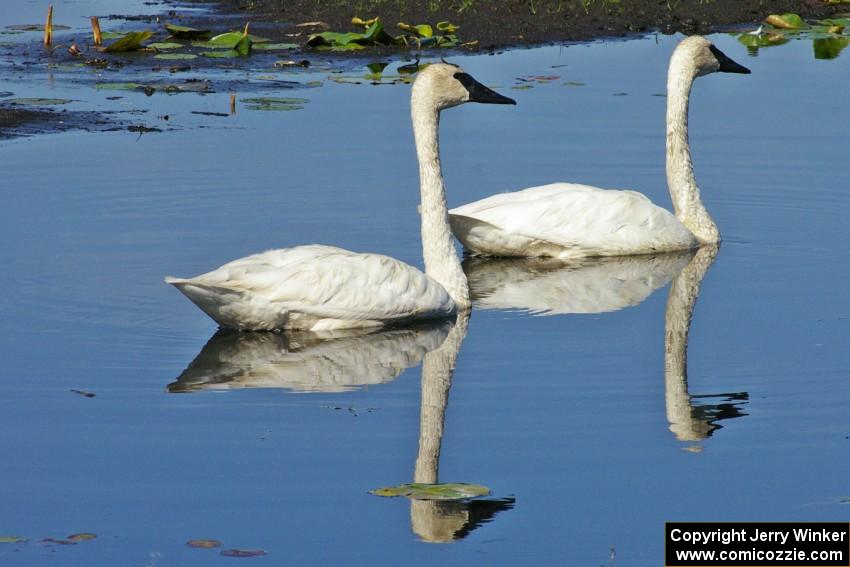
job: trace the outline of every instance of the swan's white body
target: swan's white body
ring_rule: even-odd
[[[468,250],[494,256],[551,257],[566,259],[594,256],[618,256],[673,251],[695,247],[699,243],[691,232],[670,212],[654,204],[642,194],[632,191],[608,190],[580,184],[555,183],[516,192],[499,194],[450,210],[452,229]]]
[[[413,320],[447,317],[470,305],[466,280],[453,245],[439,157],[438,129],[441,110],[467,102],[513,103],[513,101],[489,90],[453,64],[434,64],[421,71],[414,84],[411,97],[411,111],[420,175],[423,253],[426,269],[424,273],[405,263],[383,255],[357,253],[329,246],[313,245],[274,250],[236,260],[210,272],[188,279],[166,278],[221,326],[241,330],[301,329],[314,331],[392,325]]]
[[[750,72],[729,59],[704,38],[693,36],[681,41],[672,55],[668,74],[667,97],[667,139],[666,168],[668,184],[676,215],[656,205],[640,193],[624,190],[607,190],[581,184],[557,183],[493,196],[450,210],[452,231],[468,251],[481,255],[526,257],[545,256],[566,259],[593,256],[612,256],[645,254],[690,249],[705,243],[717,243],[720,239],[719,231],[702,203],[694,177],[688,142],[687,114],[691,85],[698,76],[717,71]]]
[[[455,312],[455,303],[442,286],[416,268],[388,256],[358,253],[330,246],[309,245],[268,251],[236,260],[207,273],[188,279],[166,278],[167,282],[178,288],[219,324],[227,328],[259,330],[288,329],[331,330],[336,328],[371,327],[412,320],[445,317]]]

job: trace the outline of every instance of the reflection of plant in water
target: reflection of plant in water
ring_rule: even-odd
[[[850,18],[840,18],[806,22],[799,15],[791,13],[769,15],[758,29],[737,35],[739,42],[746,46],[749,54],[756,57],[760,48],[771,47],[784,44],[793,39],[809,39],[813,40],[814,58],[819,59],[835,59],[850,42],[850,36],[844,35],[844,31],[850,22]]]

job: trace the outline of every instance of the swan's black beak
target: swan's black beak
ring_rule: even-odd
[[[515,105],[516,101],[508,97],[502,95],[485,86],[477,81],[467,73],[457,73],[453,76],[466,88],[469,93],[469,101],[473,102],[493,104],[511,104]]]
[[[720,72],[748,74],[752,72],[747,68],[734,61],[713,45],[709,48],[719,63],[720,66],[718,70]]]

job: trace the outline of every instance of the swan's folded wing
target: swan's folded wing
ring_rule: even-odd
[[[254,311],[295,312],[321,319],[383,322],[413,318],[445,316],[454,310],[454,305],[444,288],[412,266],[384,255],[356,253],[334,247],[314,245],[269,251],[235,260],[215,270],[187,280],[170,280],[188,295],[186,287],[195,286],[204,294],[230,294],[229,302],[235,304],[237,296]]]
[[[562,247],[575,250],[580,255],[610,255],[640,253],[686,248],[693,244],[693,236],[669,211],[653,204],[647,197],[634,191],[601,189],[584,185],[557,183],[510,193],[499,194],[452,210],[451,214],[474,219],[511,234],[520,235],[529,239],[550,242]]]

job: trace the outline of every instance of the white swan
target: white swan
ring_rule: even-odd
[[[210,272],[188,279],[167,277],[165,281],[175,286],[221,326],[241,330],[303,329],[316,331],[344,328],[379,326],[413,320],[445,317],[469,308],[468,288],[451,236],[439,154],[438,135],[439,117],[442,110],[467,102],[512,104],[516,102],[483,86],[457,66],[443,63],[430,65],[419,74],[412,88],[411,111],[420,174],[422,239],[425,273],[405,263],[383,255],[357,253],[329,246],[313,245],[274,250],[236,260]]]
[[[694,36],[682,40],[674,51],[669,65],[667,91],[666,174],[675,214],[655,205],[645,195],[632,191],[603,189],[579,184],[557,183],[489,197],[451,210],[450,215],[452,230],[468,251],[477,254],[499,256],[550,256],[563,259],[592,256],[613,256],[643,254],[688,249],[707,243],[717,243],[720,239],[719,231],[702,203],[694,177],[688,141],[687,115],[691,86],[697,77],[714,72],[750,73],[748,69],[731,60],[705,38]]]

